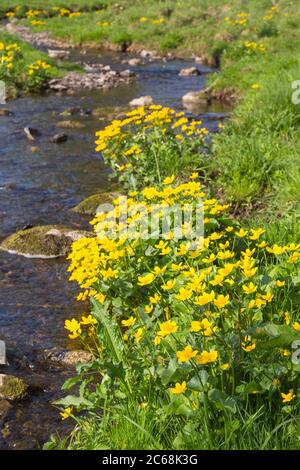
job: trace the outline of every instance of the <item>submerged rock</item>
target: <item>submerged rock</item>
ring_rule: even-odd
[[[1,108],[3,109],[0,109],[0,116],[10,116],[12,113],[9,109],[5,108]]]
[[[127,63],[129,64],[127,65],[134,66],[138,66],[143,65],[143,60],[140,58],[131,58],[133,59],[129,59]]]
[[[53,50],[49,49],[48,52],[49,57],[55,59],[65,59],[69,58],[70,54],[70,51],[62,50]]]
[[[117,198],[122,194],[115,192],[104,192],[97,194],[93,195],[85,199],[76,206],[72,210],[79,214],[92,216],[96,214],[98,207],[102,204],[110,204]]]
[[[68,367],[75,367],[79,363],[87,363],[92,361],[93,356],[90,352],[82,350],[67,350],[54,348],[49,350],[44,351],[45,359],[56,364]]]
[[[10,375],[0,374],[0,398],[2,399],[14,401],[24,400],[28,395],[29,386],[25,383],[23,379]]]
[[[84,128],[85,126],[81,122],[77,121],[66,120],[64,121],[57,122],[57,127],[62,128],[71,129],[75,129]]]
[[[143,96],[132,100],[129,104],[130,107],[150,106],[153,102],[153,101],[152,97],[148,95],[149,96]]]
[[[63,143],[67,141],[68,139],[68,135],[64,133],[58,133],[60,134],[55,134],[54,136],[50,138],[50,142],[57,144]]]
[[[36,129],[28,126],[24,128],[24,132],[26,136],[29,141],[33,141],[42,134]]]
[[[56,258],[66,256],[70,249],[72,242],[86,236],[93,236],[90,232],[74,230],[65,227],[53,225],[48,226],[39,226],[26,230],[21,230],[5,239],[0,245],[0,249],[7,252],[20,255],[31,258]]]
[[[182,97],[183,104],[184,103],[192,103],[203,104],[207,104],[208,98],[206,94],[203,90],[199,91],[193,91],[188,93]]]
[[[189,68],[184,68],[180,70],[179,75],[180,76],[196,76],[201,75],[201,72],[195,67],[191,67]]]

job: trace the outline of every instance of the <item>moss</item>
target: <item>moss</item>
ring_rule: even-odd
[[[0,397],[5,399],[12,400],[21,400],[25,399],[28,395],[28,385],[21,379],[17,377],[1,374],[0,377]]]
[[[85,199],[74,208],[73,211],[80,214],[87,215],[91,215],[91,216],[96,214],[97,207],[102,204],[108,204],[112,203],[112,201],[120,196],[120,193],[114,192],[104,192],[102,193],[93,195]]]
[[[0,246],[2,250],[21,255],[31,257],[37,257],[52,258],[64,256],[68,253],[73,240],[82,234],[83,235],[89,235],[89,232],[72,231],[72,229],[65,227],[54,225],[50,225],[46,226],[39,226],[26,230],[21,230],[5,239]]]

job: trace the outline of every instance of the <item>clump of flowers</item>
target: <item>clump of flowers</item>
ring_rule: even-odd
[[[298,402],[299,376],[292,361],[291,349],[293,341],[299,338],[299,308],[292,298],[296,295],[300,260],[300,245],[292,243],[284,246],[268,243],[263,228],[244,229],[226,215],[228,206],[206,196],[195,173],[189,181],[180,184],[173,175],[164,179],[162,184],[144,188],[141,192],[131,191],[126,201],[121,197],[115,200],[111,208],[98,214],[92,222],[96,236],[75,241],[69,258],[71,279],[77,282],[82,289],[79,300],[91,299],[92,309],[90,319],[94,318],[98,323],[93,324],[97,346],[94,350],[95,363],[80,367],[80,374],[87,372],[99,383],[98,377],[103,376],[102,382],[97,384],[97,393],[85,389],[84,400],[79,407],[100,407],[103,400],[111,400],[112,404],[129,400],[134,396],[141,402],[149,402],[149,395],[156,397],[149,406],[154,406],[160,414],[171,412],[195,419],[205,410],[205,420],[221,410],[232,413],[244,407],[249,413],[256,412],[265,403],[272,405],[275,419],[284,411],[288,414]],[[184,235],[176,238],[175,215],[164,216],[166,207],[186,207],[192,217],[179,223]],[[203,205],[204,237],[198,236],[192,242],[190,237],[200,199]],[[169,221],[169,229],[160,236],[159,230],[148,233],[148,222],[156,217]],[[81,337],[82,322],[73,319],[65,323],[73,338]],[[72,400],[68,397],[67,405],[72,405]]]
[[[169,108],[158,105],[152,105],[147,108],[141,107],[126,114],[124,119],[115,120],[109,125],[97,133],[96,150],[102,153],[105,161],[109,164],[113,171],[113,177],[117,176],[125,187],[135,189],[144,184],[161,183],[166,176],[173,172],[188,171],[188,169],[199,164],[201,153],[207,145],[208,130],[202,126],[202,121],[189,119],[183,113],[179,113]]]
[[[6,44],[0,41],[0,79],[5,80],[10,79],[14,76],[15,70],[15,63],[21,56],[21,50],[20,46],[16,43]]]
[[[40,90],[44,87],[46,83],[49,78],[49,70],[51,69],[51,65],[46,62],[42,60],[37,60],[37,61],[27,66],[27,88],[31,91]]]

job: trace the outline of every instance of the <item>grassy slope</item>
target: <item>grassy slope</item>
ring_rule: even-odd
[[[97,44],[107,41],[111,43],[132,42],[162,51],[172,50],[181,55],[189,56],[196,54],[208,61],[221,54],[221,73],[211,78],[214,91],[222,94],[243,97],[236,109],[232,121],[227,124],[222,135],[215,140],[214,154],[209,167],[218,187],[222,187],[226,196],[245,214],[255,206],[255,216],[267,220],[276,216],[290,218],[299,204],[299,156],[300,145],[298,131],[300,116],[300,107],[291,103],[291,83],[300,77],[299,57],[299,13],[296,2],[279,1],[271,19],[262,19],[269,13],[272,4],[271,0],[233,1],[216,0],[212,2],[205,0],[165,1],[143,0],[132,2],[121,0],[116,4],[111,0],[104,0],[101,13],[85,13],[76,18],[54,17],[46,20],[46,25],[34,28],[38,30],[50,30],[53,35],[70,39],[77,44],[91,41]],[[247,52],[243,46],[244,41],[254,41],[266,48],[266,53]],[[246,25],[231,25],[225,18],[236,19],[239,13],[249,13]],[[73,1],[75,9],[100,3],[84,0]],[[164,24],[152,24],[159,18],[164,18]],[[49,6],[66,3],[50,1]],[[257,83],[260,88],[252,90],[253,83]],[[99,26],[99,21],[110,25]],[[34,6],[40,2],[31,2]]]

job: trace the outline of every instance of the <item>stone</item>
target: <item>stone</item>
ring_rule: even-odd
[[[42,134],[36,129],[28,126],[29,127],[25,127],[24,130],[26,136],[29,141],[33,141]]]
[[[204,91],[202,90],[200,91],[193,91],[188,93],[182,97],[182,100],[185,105],[185,103],[202,104],[207,104],[208,102],[208,97]]]
[[[198,76],[202,73],[195,67],[191,67],[187,68],[180,69],[179,76]]]
[[[151,96],[143,96],[138,98],[137,98],[130,101],[129,106],[132,107],[149,106],[153,103],[153,100]]]
[[[48,52],[49,57],[55,59],[65,59],[69,58],[70,54],[70,51],[62,50],[53,50],[49,49]]]
[[[12,113],[9,109],[5,108],[0,108],[0,116],[8,116],[12,115]]]
[[[6,365],[7,361],[6,360],[6,346],[4,341],[0,340],[0,365]]]
[[[58,133],[60,134],[55,134],[54,136],[50,138],[50,142],[57,144],[60,144],[65,142],[69,139],[68,138],[67,134],[63,133]]]
[[[86,127],[81,122],[77,121],[65,120],[67,121],[63,121],[57,122],[56,126],[60,128],[73,129],[78,129]]]
[[[18,401],[26,399],[28,396],[28,391],[29,387],[28,386],[23,379],[10,375],[0,374],[0,398],[3,399],[13,401]]]
[[[156,51],[152,51],[143,49],[140,53],[140,56],[143,58],[155,58],[157,54]]]
[[[143,65],[143,60],[140,58],[131,58],[133,59],[129,59],[127,63],[129,64],[127,65],[134,66],[138,66]]]
[[[90,352],[82,350],[67,350],[56,348],[44,351],[45,359],[53,363],[64,366],[69,367],[75,367],[79,363],[88,363],[93,360],[93,356]]]
[[[24,230],[19,231],[3,240],[0,246],[0,250],[30,258],[39,258],[46,259],[64,257],[69,253],[73,241],[83,237],[94,236],[91,232],[76,230],[61,226],[55,225],[50,225],[46,226],[39,226]]]
[[[93,195],[85,199],[72,209],[75,212],[83,215],[87,215],[94,216],[97,212],[97,208],[102,204],[110,204],[116,199],[122,195],[117,192],[104,192],[97,194]]]

